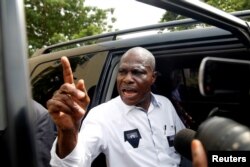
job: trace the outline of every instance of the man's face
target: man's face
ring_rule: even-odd
[[[129,55],[123,58],[122,57],[120,64],[117,77],[117,88],[120,95],[124,103],[128,105],[134,105],[139,106],[144,108],[148,106],[150,102],[150,97],[151,85],[154,83],[155,79],[155,75],[154,71],[151,66],[147,63],[145,63],[145,62],[141,56],[131,55]]]

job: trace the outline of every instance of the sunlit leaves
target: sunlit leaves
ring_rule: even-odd
[[[204,1],[206,3],[210,4],[210,5],[218,8],[227,12],[239,11],[244,10],[249,10],[250,8],[250,0],[201,0]],[[186,18],[178,14],[173,13],[169,11],[166,11],[166,12],[162,17],[160,21],[161,22],[165,22],[173,20],[177,20]],[[185,26],[187,27],[181,26],[170,28],[168,28],[169,31],[173,31],[183,29],[189,29],[195,27],[195,26],[191,25],[193,26]],[[205,26],[201,24],[202,25],[198,25],[198,27],[201,26]]]
[[[113,14],[114,9],[108,9],[104,10],[93,7],[84,6],[84,0],[25,0],[25,6],[28,38],[29,50],[30,56],[36,49],[53,44],[60,42],[82,37],[98,34],[103,32],[108,31],[114,27],[109,24],[115,22],[115,18],[109,16]]]

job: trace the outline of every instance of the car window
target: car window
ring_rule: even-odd
[[[52,97],[53,93],[63,84],[63,76],[61,64],[59,59],[55,60],[41,63],[35,69],[32,74],[31,79],[33,98],[41,104],[45,106],[48,99]],[[107,54],[106,52],[97,52],[99,53],[86,54],[75,56],[69,57],[69,61],[70,61],[75,81],[78,81],[80,79],[84,79],[85,85],[87,86],[86,88],[89,92],[90,96],[92,96],[94,89],[98,82]]]

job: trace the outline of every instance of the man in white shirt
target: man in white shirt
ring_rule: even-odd
[[[64,72],[64,77],[65,83],[47,103],[48,110],[58,129],[58,136],[54,143],[51,153],[51,166],[69,166],[90,167],[92,162],[99,153],[103,152],[106,156],[107,167],[144,167],[179,166],[181,157],[175,150],[173,146],[174,137],[177,132],[185,127],[176,112],[170,101],[165,97],[153,94],[150,87],[154,84],[156,78],[155,65],[155,59],[151,52],[141,47],[135,47],[127,51],[122,57],[120,61],[117,78],[117,88],[119,96],[90,110],[83,122],[80,132],[78,133],[81,124],[81,120],[85,115],[89,99],[82,79],[75,86],[73,83],[73,77],[68,60],[63,56],[62,61]]]

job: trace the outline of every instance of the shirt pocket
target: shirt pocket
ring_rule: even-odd
[[[161,145],[165,147],[171,147],[173,144],[173,142],[169,143],[169,139],[170,141],[174,141],[170,139],[173,139],[175,135],[175,131],[173,130],[168,129],[164,128],[163,129],[159,129],[155,130],[155,132],[156,138],[159,143],[163,143]]]
[[[138,142],[138,147],[137,145],[137,141],[126,141],[124,142],[124,146],[126,150],[138,150],[145,149],[148,145],[144,139],[142,138],[140,138]]]
[[[175,131],[173,130],[171,130],[167,132],[165,137],[167,141],[168,145],[168,147],[174,147],[174,145]]]
[[[167,131],[166,135],[165,136],[167,143],[167,147],[166,149],[169,155],[173,155],[172,156],[177,154],[177,153],[174,147],[174,141],[176,133],[174,129],[172,130]]]

